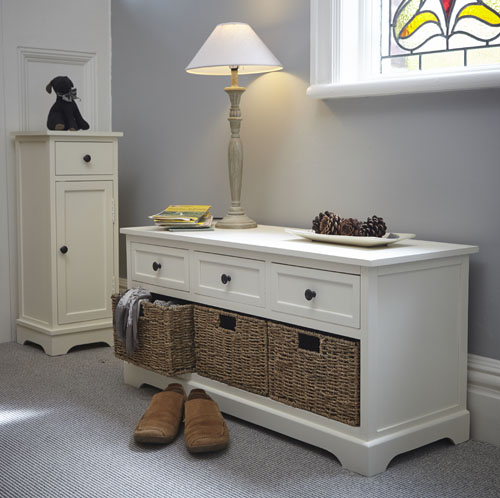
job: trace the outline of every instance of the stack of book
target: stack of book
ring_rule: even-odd
[[[178,230],[191,230],[195,229],[204,230],[211,229],[213,218],[209,211],[211,206],[207,205],[171,205],[161,212],[149,217],[153,220],[156,226],[159,226],[171,231]]]

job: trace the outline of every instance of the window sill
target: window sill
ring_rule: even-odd
[[[329,99],[405,94],[430,93],[491,88],[500,87],[500,69],[482,70],[469,70],[465,72],[437,72],[419,75],[415,77],[388,77],[377,79],[353,82],[320,84],[312,84],[307,90],[307,95],[312,98],[321,99]]]

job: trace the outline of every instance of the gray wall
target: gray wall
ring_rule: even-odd
[[[309,72],[309,2],[305,0],[146,0],[112,0],[113,76],[113,129],[126,132],[120,143],[120,226],[150,225],[147,216],[173,203],[212,203],[214,216],[223,216],[230,202],[227,180],[228,100],[223,87],[229,84],[227,78],[190,75],[183,70],[215,26],[224,21],[247,21],[284,65],[285,71],[256,77],[240,77],[240,84],[248,88],[242,100],[245,167],[242,200],[248,214],[260,223],[309,228],[313,217],[321,210],[330,209],[342,215],[363,218],[374,213],[385,218],[391,231],[412,232],[422,239],[480,245],[480,253],[471,257],[470,277],[469,352],[500,360],[500,337],[496,314],[500,301],[500,241],[498,216],[500,212],[500,138],[499,134],[500,90],[321,101],[306,98]],[[121,252],[121,272],[125,276],[125,253]]]

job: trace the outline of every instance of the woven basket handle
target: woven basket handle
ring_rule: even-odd
[[[227,315],[225,315],[221,313],[220,315],[219,313],[219,326],[224,329],[234,331],[236,330],[236,317]]]
[[[320,349],[321,343],[319,337],[318,337],[300,332],[298,334],[298,348],[304,350],[313,352],[320,353]]]

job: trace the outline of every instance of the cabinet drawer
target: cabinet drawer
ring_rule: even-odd
[[[86,175],[113,174],[114,164],[114,145],[110,142],[55,142],[55,165],[56,175]]]
[[[360,276],[335,272],[285,265],[274,263],[271,266],[271,308],[274,310],[322,321],[356,328],[360,328]]]
[[[189,275],[188,250],[137,243],[131,243],[131,270],[132,280],[140,282],[148,283],[167,288],[188,291],[189,289]]]
[[[264,261],[199,252],[194,252],[194,284],[196,293],[235,302],[263,307],[265,303],[265,265]]]

